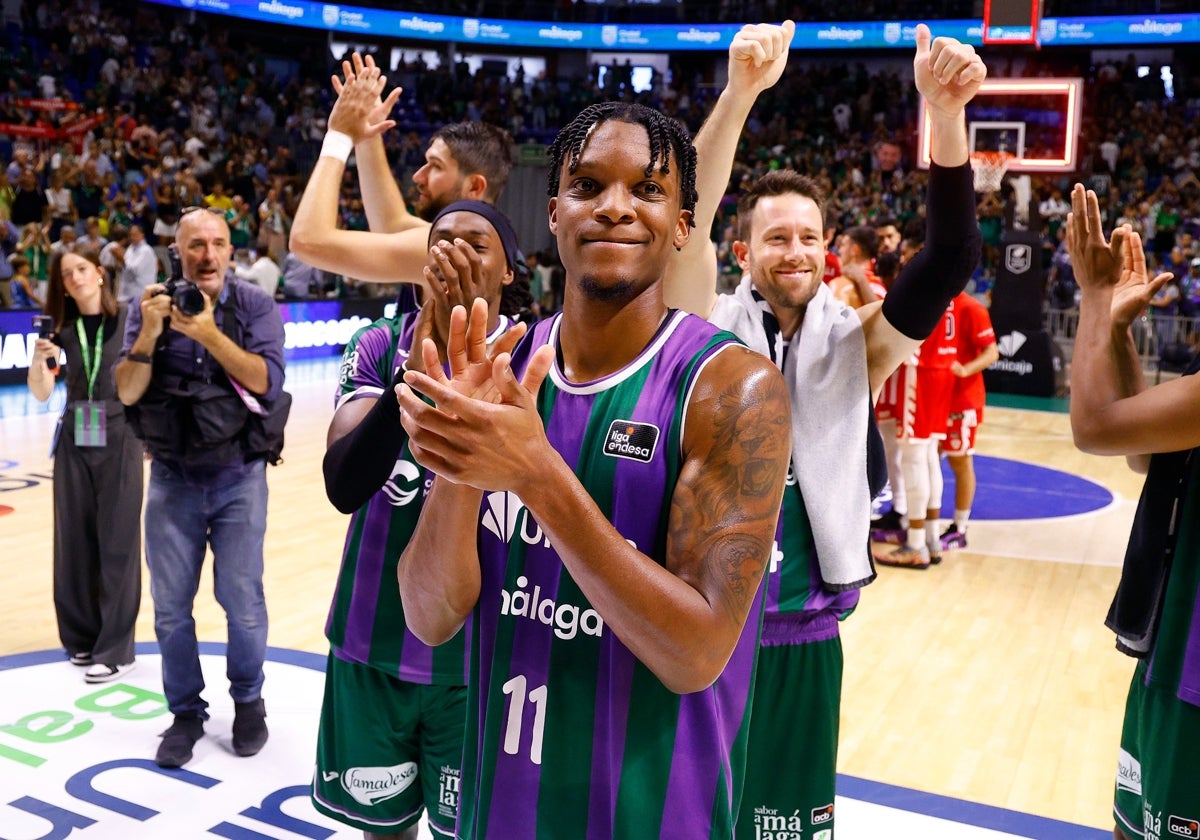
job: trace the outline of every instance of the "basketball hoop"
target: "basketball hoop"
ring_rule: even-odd
[[[973,151],[970,156],[973,172],[974,188],[976,192],[997,192],[1000,188],[1006,172],[1015,155],[1001,151]]]

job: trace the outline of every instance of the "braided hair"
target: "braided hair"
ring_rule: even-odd
[[[534,301],[531,289],[530,270],[523,260],[513,268],[514,277],[511,283],[502,288],[499,311],[503,315],[531,325],[536,318],[532,309]]]
[[[644,173],[650,177],[658,163],[659,172],[665,175],[670,173],[672,149],[678,162],[681,194],[681,209],[693,213],[697,199],[695,184],[696,172],[696,152],[686,128],[680,122],[642,104],[616,101],[609,101],[589,105],[558,133],[549,150],[550,163],[548,182],[548,195],[553,197],[558,195],[561,170],[565,161],[568,165],[568,173],[575,173],[586,140],[596,126],[606,121],[613,120],[643,126],[647,131],[650,147],[650,160]],[[689,226],[694,227],[694,223],[689,216]]]

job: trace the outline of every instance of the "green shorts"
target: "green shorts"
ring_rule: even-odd
[[[1200,708],[1179,699],[1171,689],[1145,682],[1147,664],[1138,662],[1129,691],[1122,734],[1114,799],[1114,816],[1118,826],[1128,837],[1149,840],[1172,840],[1176,838],[1200,838],[1200,766],[1193,748],[1200,743]]]
[[[749,733],[745,781],[736,827],[737,840],[802,837],[806,840],[829,840],[833,837],[836,766],[843,660],[840,636],[824,641],[761,647],[759,652]]]
[[[423,810],[427,811],[430,827],[435,836],[453,837],[458,805],[467,693],[466,686],[421,685],[405,682],[372,667],[345,661],[329,654],[321,713],[312,796],[315,808],[323,814],[364,831],[383,834],[397,833],[417,822]]]

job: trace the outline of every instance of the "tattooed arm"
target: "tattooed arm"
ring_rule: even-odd
[[[570,468],[548,442],[531,395],[519,387],[506,367],[493,376],[502,397],[500,405],[463,400],[424,375],[409,373],[407,385],[431,397],[435,405],[425,404],[406,388],[400,391],[405,424],[419,460],[439,474],[439,481],[512,491],[520,496],[585,595],[616,636],[671,690],[685,694],[706,688],[720,675],[738,640],[768,561],[790,452],[789,403],[782,375],[765,358],[739,347],[724,350],[705,366],[694,388],[685,419],[682,470],[671,501],[666,557],[658,561],[629,544],[605,517]],[[443,506],[426,504],[417,532],[445,536],[440,520],[451,515]],[[404,586],[406,617],[413,596],[436,600],[439,593]],[[462,541],[462,555],[474,549],[474,539]]]
[[[683,465],[672,499],[665,561],[662,565],[628,544],[603,516],[577,481],[545,484],[539,498],[526,502],[587,598],[617,636],[669,689],[683,694],[706,688],[719,676],[738,641],[770,556],[790,453],[789,407],[786,386],[776,367],[744,348],[729,348],[710,361],[695,385],[684,425]]]

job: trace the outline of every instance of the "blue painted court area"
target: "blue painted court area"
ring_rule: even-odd
[[[1112,503],[1113,495],[1101,485],[1072,474],[1024,462],[988,456],[975,455],[977,489],[971,516],[977,520],[1011,520],[1051,518],[1085,513],[1103,508]],[[945,483],[942,511],[953,511],[955,479],[944,458],[942,468]]]
[[[1072,474],[1020,461],[981,455],[974,455],[977,487],[971,515],[973,520],[1014,520],[1054,518],[1086,513],[1104,508],[1113,502],[1113,495],[1101,485]],[[944,486],[941,509],[944,517],[949,517],[954,509],[955,478],[946,459],[942,458]],[[877,501],[879,513],[890,509],[890,491],[886,490]]]

